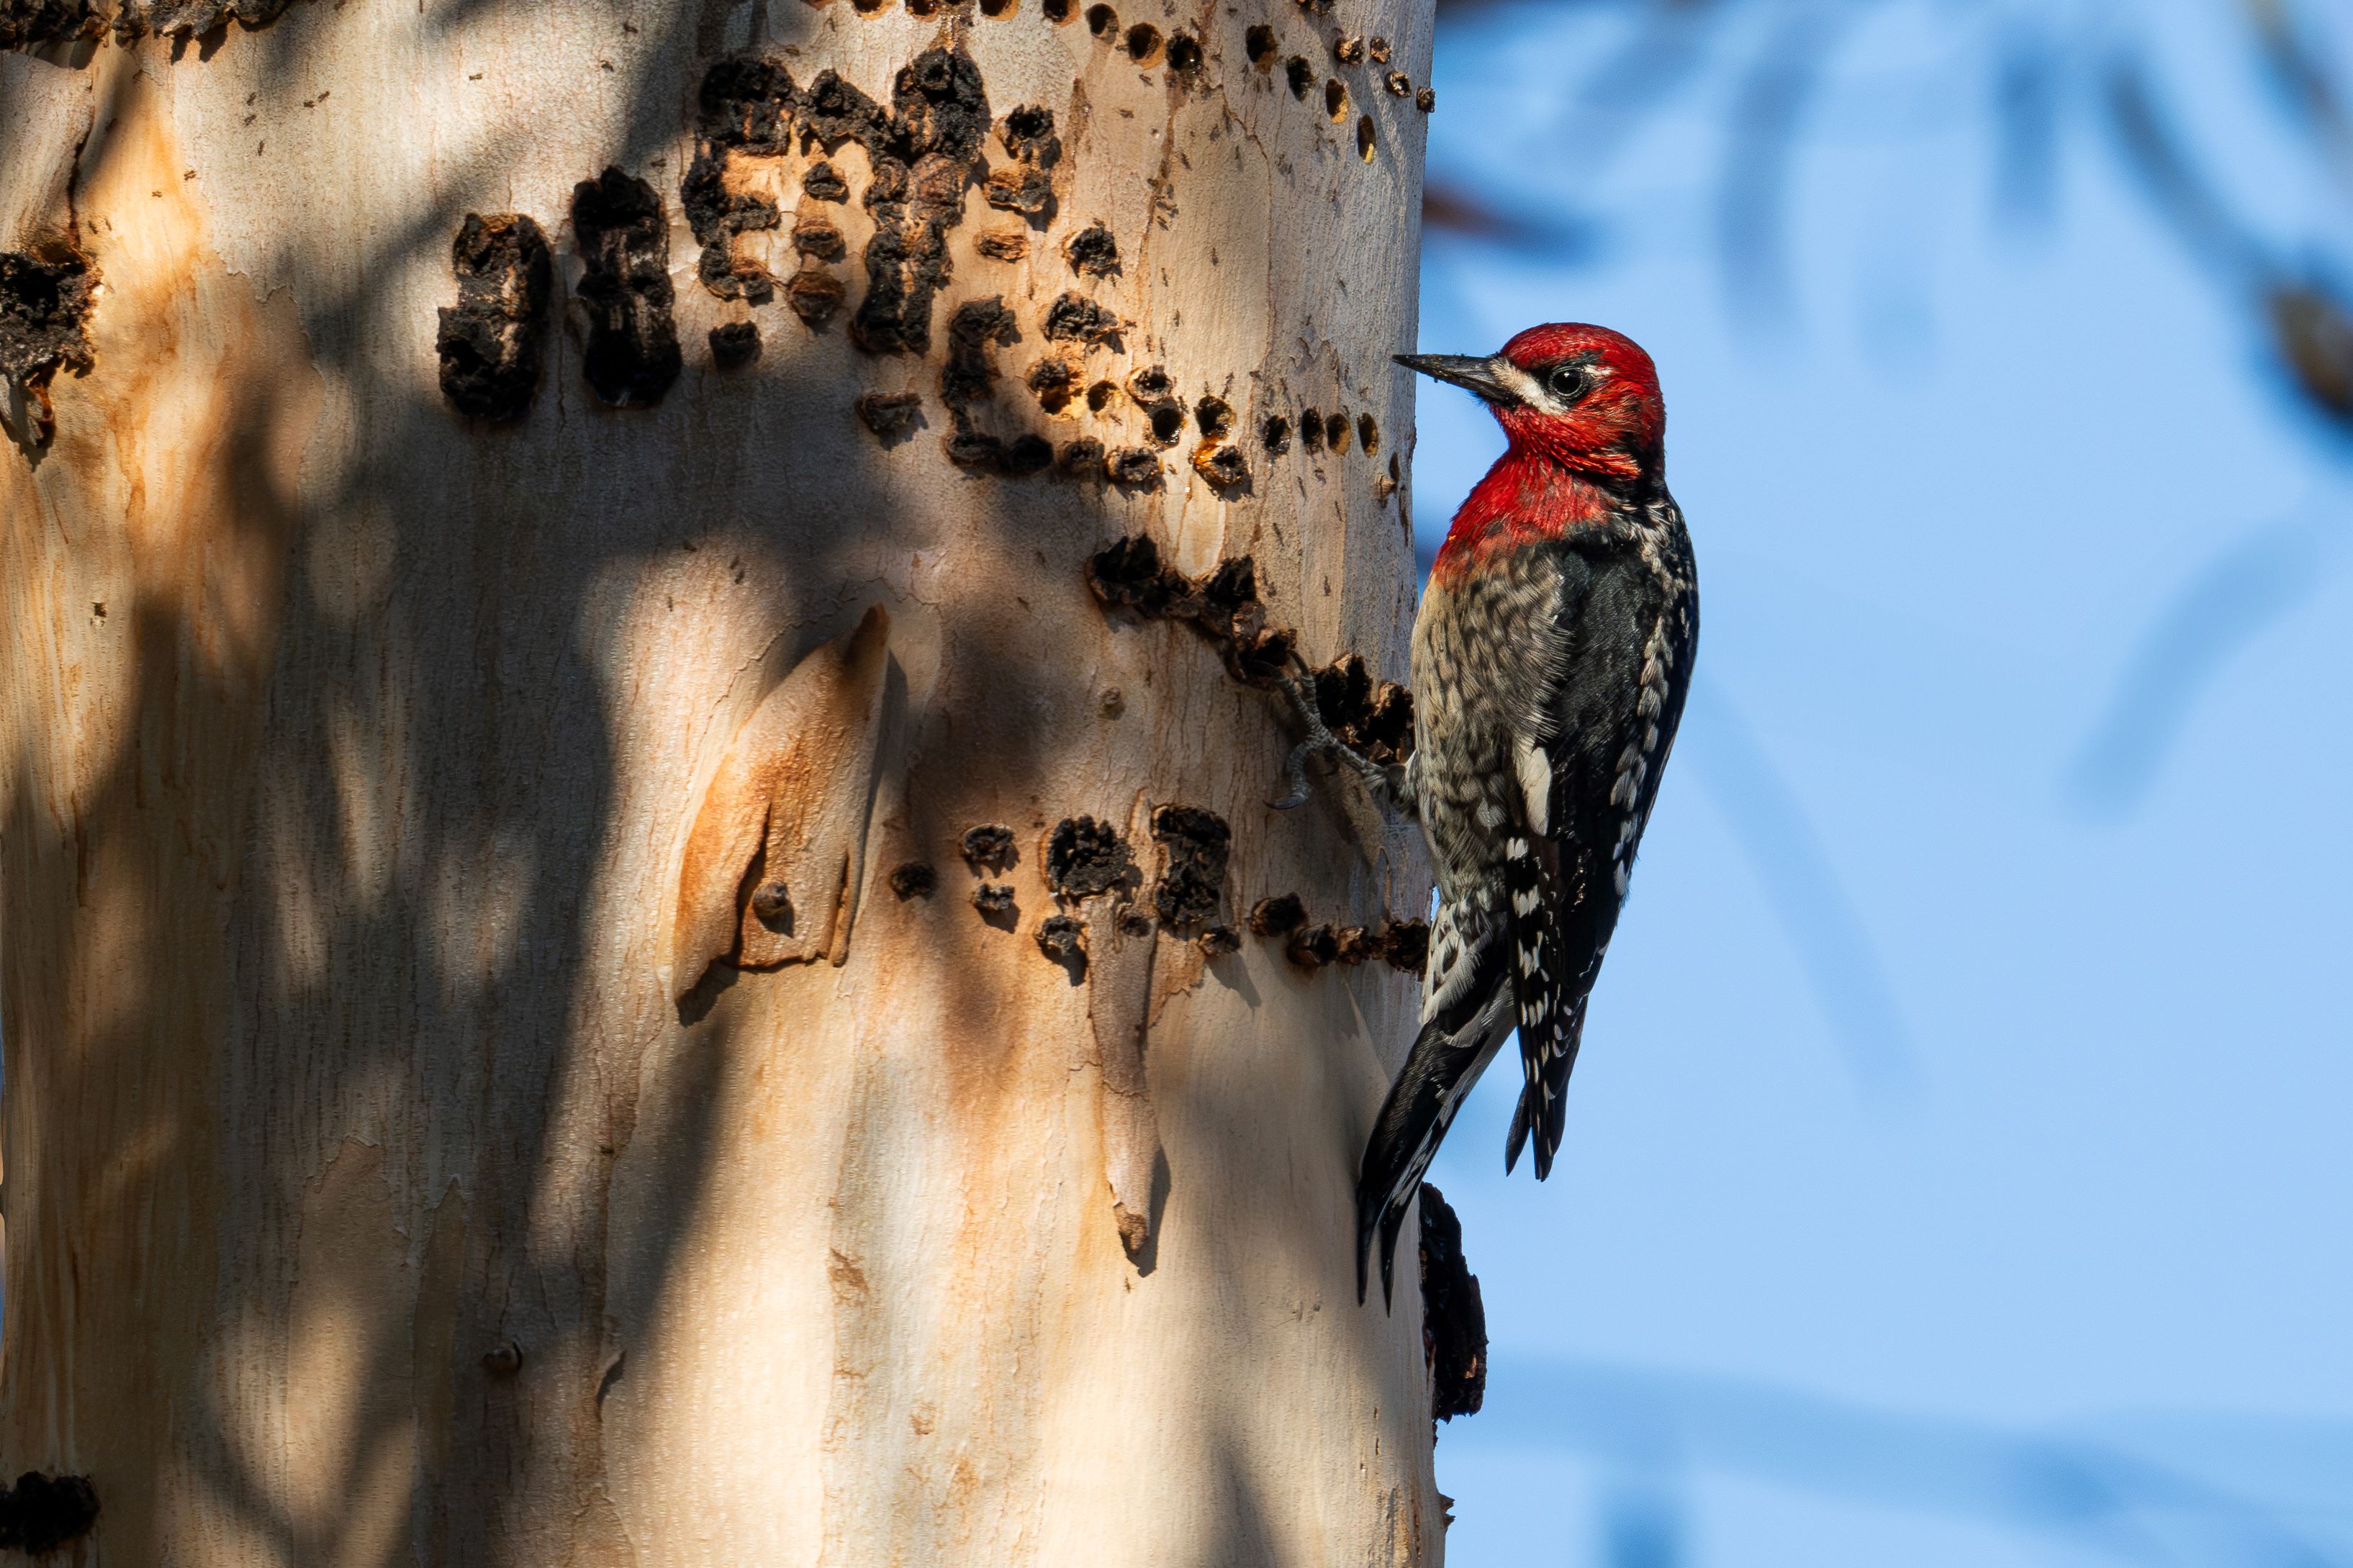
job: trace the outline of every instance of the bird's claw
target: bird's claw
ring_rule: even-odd
[[[1309,757],[1327,748],[1327,742],[1317,737],[1298,742],[1288,753],[1283,770],[1288,791],[1283,798],[1267,803],[1271,810],[1290,811],[1306,803],[1312,794],[1305,765]]]
[[[1282,677],[1282,689],[1307,734],[1288,753],[1283,771],[1289,793],[1281,800],[1268,803],[1271,809],[1289,811],[1308,801],[1311,791],[1306,771],[1307,759],[1320,752],[1333,752],[1361,774],[1378,795],[1388,796],[1397,793],[1391,771],[1366,757],[1333,732],[1324,720],[1312,686],[1297,674]]]

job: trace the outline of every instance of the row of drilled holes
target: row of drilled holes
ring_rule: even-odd
[[[1245,33],[1246,55],[1253,66],[1269,67],[1279,48],[1273,27],[1261,24],[1250,26]],[[1304,56],[1292,56],[1285,65],[1287,81],[1295,99],[1305,100],[1313,88],[1316,71]],[[1346,87],[1338,78],[1327,78],[1323,92],[1327,117],[1336,124],[1345,120],[1350,101]],[[1369,116],[1360,116],[1356,132],[1359,157],[1369,163],[1374,158],[1376,135],[1374,122]]]
[[[1323,415],[1311,407],[1302,411],[1298,434],[1303,447],[1310,452],[1328,450],[1336,455],[1346,451],[1352,432],[1345,411]],[[1293,434],[1290,419],[1279,415],[1269,415],[1261,424],[1261,441],[1269,452],[1280,455],[1288,449]],[[1355,424],[1355,437],[1368,458],[1378,453],[1381,438],[1377,421],[1370,413],[1360,415]]]
[[[1202,60],[1201,46],[1192,36],[1180,32],[1167,37],[1165,44],[1158,29],[1148,23],[1136,23],[1121,35],[1117,13],[1109,4],[1095,4],[1084,13],[1089,31],[1098,38],[1116,41],[1136,66],[1148,67],[1160,63],[1164,58],[1172,70],[1186,74],[1198,69]],[[1069,20],[1071,0],[1047,0],[1046,15],[1058,23]]]
[[[1345,411],[1324,415],[1314,409],[1303,410],[1299,433],[1303,446],[1309,451],[1345,452],[1353,433]],[[1202,395],[1194,407],[1194,420],[1200,434],[1208,440],[1221,440],[1232,431],[1233,411],[1227,402],[1213,394]],[[1163,447],[1174,444],[1182,430],[1184,412],[1173,398],[1152,405],[1146,411],[1155,440]],[[1278,455],[1289,450],[1294,430],[1291,420],[1282,415],[1269,415],[1261,425],[1261,440],[1269,453]],[[1090,412],[1101,416],[1122,398],[1121,387],[1110,380],[1098,380],[1086,390],[1085,400]],[[1378,453],[1381,438],[1377,420],[1367,412],[1355,420],[1353,436],[1368,457]],[[1050,414],[1059,414],[1068,407],[1071,392],[1059,387],[1051,395],[1041,395],[1040,403]]]

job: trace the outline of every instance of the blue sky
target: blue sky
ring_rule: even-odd
[[[2243,307],[2170,242],[2083,105],[2068,122],[2048,222],[1998,220],[1988,135],[1953,7],[1918,5],[1856,39],[1786,198],[1793,299],[1778,315],[1732,308],[1709,226],[1724,142],[1721,92],[1650,121],[1597,179],[1567,91],[1609,33],[1580,8],[1489,13],[1442,35],[1431,168],[1597,240],[1577,254],[1430,242],[1420,346],[1482,353],[1538,320],[1590,319],[1630,331],[1658,358],[1670,403],[1669,473],[1698,543],[1704,609],[1700,680],[1590,1017],[1562,1163],[1546,1186],[1501,1173],[1513,1083],[1499,1073],[1460,1119],[1431,1175],[1461,1214],[1493,1347],[1485,1412],[1444,1429],[1438,1449],[1454,1562],[1692,1568],[1755,1564],[2353,1563],[2353,837],[2344,829],[2353,577],[2344,567],[2353,464],[2274,384]],[[2335,232],[2255,84],[2232,6],[2153,5],[2135,42],[2173,74],[2203,145],[2227,158],[2251,216],[2294,244]],[[1416,505],[1430,544],[1501,439],[1465,395],[1422,389]]]

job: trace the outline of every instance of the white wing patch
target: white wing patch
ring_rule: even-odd
[[[1514,766],[1524,800],[1525,819],[1532,832],[1539,837],[1549,837],[1549,805],[1552,793],[1553,771],[1550,759],[1541,746],[1524,737],[1514,740]]]

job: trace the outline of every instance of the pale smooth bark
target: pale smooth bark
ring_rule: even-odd
[[[1427,77],[1428,5],[1177,7],[1124,0],[1108,37],[1021,0],[1004,16],[759,0],[605,6],[353,0],[200,38],[0,55],[0,250],[77,247],[99,273],[88,374],[58,374],[48,439],[17,395],[0,469],[0,960],[5,960],[6,1310],[0,1467],[88,1473],[102,1504],[89,1562],[119,1564],[1435,1564],[1443,1546],[1410,1234],[1395,1311],[1355,1300],[1350,1188],[1356,1150],[1410,1030],[1414,982],[1386,965],[1303,971],[1258,937],[1224,957],[1090,899],[1084,978],[1039,952],[1047,835],[1082,813],[1124,831],[1149,910],[1157,805],[1207,807],[1232,826],[1222,919],[1284,891],[1340,923],[1420,913],[1428,887],[1416,846],[1343,782],[1293,816],[1268,813],[1288,729],[1186,626],[1106,615],[1082,580],[1091,553],[1138,532],[1188,573],[1250,554],[1269,612],[1318,664],[1352,650],[1400,679],[1414,570],[1400,474],[1424,121],[1386,76]],[[1047,106],[1063,147],[1043,228],[965,191],[924,354],[865,353],[845,330],[865,290],[867,153],[842,147],[845,309],[825,328],[704,290],[681,205],[704,68],[729,52],[774,49],[803,87],[829,67],[888,108],[895,72],[933,47],[968,50],[994,115]],[[1049,352],[1076,359],[1085,385],[1164,366],[1187,416],[1157,490],[956,467],[940,390],[955,308],[1000,294],[1016,320],[979,430],[1145,445],[1146,412],[1124,393],[1050,416],[1023,377]],[[655,408],[606,407],[585,383],[573,187],[613,163],[661,194],[685,370]],[[465,213],[531,215],[554,247],[556,318],[534,406],[513,425],[460,419],[436,385],[437,308],[457,302],[450,242]],[[980,918],[960,837],[990,822],[1014,828],[1016,930]],[[805,150],[730,174],[778,195],[783,227],[738,242],[786,276]],[[1198,398],[1229,404],[1249,482],[1221,489],[1195,469]],[[1127,324],[1115,346],[1047,342],[1043,315],[1065,291],[1106,304]],[[926,426],[886,448],[851,410],[870,392],[919,392]],[[1266,451],[1264,420],[1345,414],[1345,449]],[[1125,52],[1136,22],[1200,41],[1196,71]],[[1096,221],[1117,239],[1118,274],[1078,276],[1061,247]],[[707,330],[752,319],[764,335],[755,364],[715,370]],[[1335,61],[1343,34],[1386,37],[1391,63]],[[743,912],[758,880],[787,886],[787,921]],[[936,890],[901,898],[893,870],[929,864]],[[993,259],[975,241],[1018,229],[1029,256]]]

